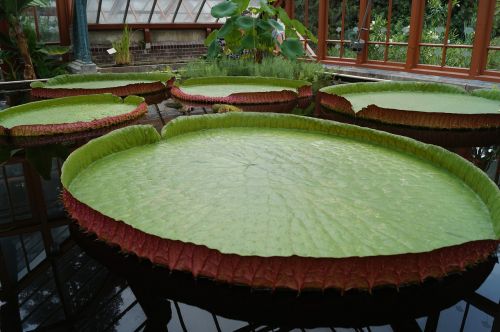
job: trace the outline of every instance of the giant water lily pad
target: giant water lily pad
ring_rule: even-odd
[[[100,95],[78,96],[33,102],[9,108],[0,113],[0,135],[23,136],[54,135],[72,133],[105,127],[135,119],[146,113],[147,107],[142,97],[130,96],[124,99],[110,94],[102,94]]]
[[[167,82],[173,80],[172,73],[152,72],[150,73],[121,73],[91,74],[61,75],[50,79],[45,83],[37,82],[31,83],[32,91],[32,96],[39,98],[54,98],[79,95],[83,95],[105,93],[111,93],[123,97],[131,95],[138,95],[155,94],[165,92]]]
[[[457,87],[442,84],[409,82],[384,82],[380,83],[357,83],[327,87],[320,89],[320,104],[334,111],[340,112],[357,118],[377,121],[390,124],[439,129],[471,129],[500,128],[500,91],[492,90],[481,90],[469,92]]]
[[[398,285],[444,275],[486,258],[496,248],[500,232],[500,191],[488,177],[467,161],[441,148],[406,138],[359,127],[290,115],[243,113],[177,118],[165,126],[161,136],[150,126],[134,126],[121,129],[93,141],[73,153],[64,164],[62,178],[65,205],[70,214],[85,228],[95,233],[102,239],[159,264],[222,281],[259,287],[316,288],[368,288],[387,284]]]
[[[312,88],[311,83],[305,81],[284,79],[268,77],[246,77],[228,76],[226,77],[206,77],[189,79],[172,87],[171,94],[175,97],[181,100],[190,102],[207,103],[242,104],[258,104],[277,103],[293,101],[299,98],[312,96]]]

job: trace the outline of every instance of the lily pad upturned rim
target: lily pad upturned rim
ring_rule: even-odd
[[[169,73],[155,72],[148,72],[144,73],[102,73],[80,74],[66,74],[57,76],[50,79],[46,83],[38,82],[31,83],[31,95],[36,98],[48,99],[72,96],[109,93],[122,97],[133,95],[143,95],[156,94],[169,89],[176,77]],[[140,80],[146,80],[151,82],[142,82],[129,84],[121,86],[102,88],[66,88],[62,87],[56,88],[51,88],[51,86],[72,83],[96,81],[131,80],[135,79]]]
[[[91,121],[79,121],[67,123],[41,124],[20,125],[9,128],[4,127],[0,125],[0,136],[7,136],[16,137],[27,136],[32,137],[37,136],[66,134],[98,129],[129,121],[138,118],[147,112],[147,106],[142,97],[136,96],[130,96],[123,98],[107,93],[109,94],[103,94],[79,96],[73,96],[32,102],[9,108],[2,112],[20,112],[29,111],[36,107],[59,106],[75,105],[76,108],[80,104],[87,104],[92,103],[96,104],[107,103],[114,103],[135,105],[135,107],[132,111],[118,115],[105,117]]]
[[[208,277],[217,281],[266,288],[289,288],[294,290],[335,288],[343,290],[353,289],[371,289],[376,286],[389,285],[397,286],[422,281],[428,277],[439,278],[485,259],[497,248],[500,231],[500,192],[493,182],[480,170],[460,157],[439,147],[422,143],[411,139],[369,129],[322,120],[290,115],[243,113],[226,113],[228,114],[177,118],[164,127],[161,136],[152,126],[133,126],[117,130],[107,135],[94,140],[73,152],[64,164],[61,178],[63,186],[63,200],[66,208],[72,217],[77,220],[80,226],[96,234],[101,239],[121,247],[123,251],[130,252],[173,270],[187,271],[196,276]],[[454,174],[467,184],[483,201],[489,209],[497,238],[473,241],[434,250],[428,252],[379,256],[336,258],[322,258],[291,256],[281,257],[242,256],[235,254],[224,254],[217,250],[186,242],[166,239],[140,231],[122,222],[106,216],[77,200],[67,189],[75,177],[85,168],[97,160],[117,152],[167,139],[190,132],[213,128],[227,128],[232,127],[256,127],[297,129],[350,137],[410,153],[420,158],[425,159]]]
[[[415,82],[411,81],[403,82],[386,82],[352,83],[325,87],[319,90],[318,95],[320,104],[332,111],[339,112],[357,118],[397,125],[435,129],[493,129],[500,128],[500,114],[469,114],[425,112],[380,107],[376,105],[368,105],[358,112],[354,112],[351,102],[342,95],[372,92],[386,92],[413,91],[435,93],[468,95],[487,99],[500,101],[500,90],[488,89],[480,89],[469,92],[462,88],[451,85],[439,83]]]
[[[182,83],[176,82],[171,90],[171,95],[180,100],[184,101],[213,104],[213,103],[234,104],[265,104],[287,102],[300,98],[312,96],[312,83],[305,81],[271,77],[245,76],[215,76],[213,77],[207,77],[191,78],[184,81]],[[183,91],[182,88],[199,85],[208,85],[210,84],[216,85],[219,84],[241,84],[256,85],[263,84],[294,89],[295,91],[288,90],[263,92],[250,92],[234,93],[224,97],[215,97],[207,95],[191,94]]]

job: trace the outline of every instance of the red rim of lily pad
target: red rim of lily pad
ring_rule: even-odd
[[[60,75],[48,80],[46,83],[37,82],[31,84],[32,89],[31,94],[33,98],[50,99],[72,96],[110,93],[120,97],[125,97],[131,95],[139,95],[143,96],[154,95],[155,97],[162,92],[168,92],[176,78],[170,74],[166,73],[108,73],[104,74],[89,74],[67,75]],[[110,80],[108,81],[118,80],[136,80],[140,83],[133,83],[120,86],[97,88],[63,88],[64,84],[75,84],[81,82],[90,82],[94,81],[99,82]],[[52,88],[53,85],[61,86],[62,87]],[[148,82],[139,82],[143,80]]]
[[[500,92],[493,90],[480,90],[469,92],[457,87],[443,84],[412,82],[380,82],[376,83],[357,83],[333,86],[322,88],[318,93],[318,100],[321,105],[331,110],[354,118],[397,125],[434,129],[500,129],[500,114],[488,113],[464,114],[441,112],[426,112],[383,107],[373,104],[367,105],[356,113],[348,97],[357,93],[402,92],[442,93],[444,98],[451,98],[455,95],[468,95],[485,99],[499,101],[499,112],[500,110]]]
[[[452,272],[462,271],[467,267],[487,259],[496,249],[499,243],[498,237],[470,241],[422,252],[359,257],[355,256],[340,257],[260,256],[227,253],[199,244],[165,238],[141,231],[121,221],[105,215],[75,198],[67,189],[71,182],[86,166],[78,162],[84,154],[87,164],[117,151],[109,142],[114,141],[122,142],[125,137],[136,137],[141,139],[130,139],[130,147],[120,145],[119,151],[169,138],[198,130],[225,127],[253,127],[284,128],[298,130],[310,130],[317,133],[335,133],[343,137],[354,137],[417,155],[436,164],[455,175],[474,190],[487,206],[490,212],[494,229],[498,231],[497,221],[500,214],[499,190],[484,173],[458,156],[441,148],[401,137],[369,129],[322,120],[290,115],[234,112],[221,115],[211,115],[196,117],[181,117],[171,122],[163,129],[161,138],[152,128],[138,127],[128,127],[100,138],[74,152],[74,157],[70,156],[63,167],[63,201],[67,210],[80,226],[110,244],[117,245],[125,252],[129,252],[172,270],[189,272],[196,277],[201,276],[220,282],[270,289],[285,288],[299,291],[311,289],[322,290],[333,288],[345,291],[352,289],[371,289],[381,286],[401,286],[421,282],[428,278],[441,278]]]
[[[441,278],[454,271],[462,271],[467,267],[487,259],[497,248],[499,240],[485,240],[470,242],[460,245],[447,247],[424,253],[368,257],[330,258],[317,258],[293,256],[289,257],[274,257],[242,256],[234,254],[224,254],[217,250],[200,245],[165,239],[142,232],[123,222],[108,217],[80,202],[64,188],[62,197],[66,209],[82,228],[97,235],[102,240],[120,247],[122,251],[131,253],[173,270],[189,272],[195,277],[206,277],[220,282],[245,285],[256,288],[285,288],[299,291],[309,289],[317,289],[321,290],[333,288],[345,291],[352,289],[372,289],[377,286],[389,285],[398,287],[417,282],[422,282],[428,278]]]
[[[216,103],[227,104],[261,104],[282,103],[312,96],[312,85],[308,82],[304,81],[265,77],[225,76],[227,77],[205,77],[189,79],[179,84],[172,86],[171,91],[171,95],[179,100],[204,104],[212,104]],[[284,89],[280,91],[250,92],[233,93],[223,97],[198,94],[191,94],[183,91],[183,87],[189,87],[199,85],[217,85],[222,84],[228,85],[230,84],[265,85],[273,85]]]
[[[10,108],[3,112],[20,112],[39,107],[47,107],[61,105],[73,105],[77,108],[78,104],[87,105],[92,102],[97,104],[102,103],[131,104],[133,108],[131,111],[117,115],[104,117],[90,121],[79,121],[68,123],[38,124],[19,125],[7,128],[0,125],[0,135],[13,137],[59,135],[93,130],[111,126],[136,119],[144,115],[147,111],[147,105],[142,97],[134,96],[129,96],[124,99],[110,94],[100,94],[102,95],[76,96],[33,102]]]

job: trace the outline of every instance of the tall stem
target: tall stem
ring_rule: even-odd
[[[9,21],[12,28],[14,32],[14,34],[20,54],[24,61],[24,79],[29,80],[36,79],[36,75],[34,69],[31,57],[29,51],[27,40],[19,20],[17,17],[11,16]]]

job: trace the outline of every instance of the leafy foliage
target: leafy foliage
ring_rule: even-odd
[[[298,80],[303,80],[311,82],[318,82],[328,80],[329,76],[324,67],[318,63],[301,61],[294,61],[278,57],[265,57],[260,64],[247,59],[232,59],[222,58],[212,61],[202,60],[188,63],[180,71],[183,78],[209,77],[212,76],[258,76],[284,78]]]
[[[115,61],[117,65],[127,65],[131,63],[131,53],[129,49],[130,47],[130,36],[132,31],[131,31],[126,24],[125,26],[120,39],[112,43],[114,49],[116,49],[116,53],[114,55]]]
[[[297,34],[308,38],[316,43],[317,39],[301,22],[289,18],[286,12],[280,7],[276,8],[270,4],[275,0],[260,0],[260,7],[249,7],[249,0],[227,0],[213,7],[211,11],[212,16],[219,19],[226,18],[226,22],[221,29],[214,30],[205,40],[205,44],[208,48],[208,59],[214,59],[224,54],[235,56],[243,53],[243,57],[253,58],[257,62],[261,62],[265,54],[271,54],[276,48],[280,48],[282,54],[289,59],[294,59],[304,54],[303,46]],[[280,43],[277,36],[283,32],[287,38]],[[278,23],[278,18],[283,24]]]
[[[57,46],[48,46],[43,43],[38,42],[36,33],[32,27],[24,24],[23,29],[29,51],[30,56],[32,60],[37,77],[42,78],[48,78],[67,73],[66,64],[62,63],[60,59],[61,55],[65,54],[69,51],[69,47]],[[6,49],[0,51],[0,55],[9,70],[6,74],[6,79],[16,80],[22,78],[22,67],[15,61],[21,56],[19,50],[16,46],[16,41],[12,35],[7,36],[0,33],[0,43],[6,46]]]

